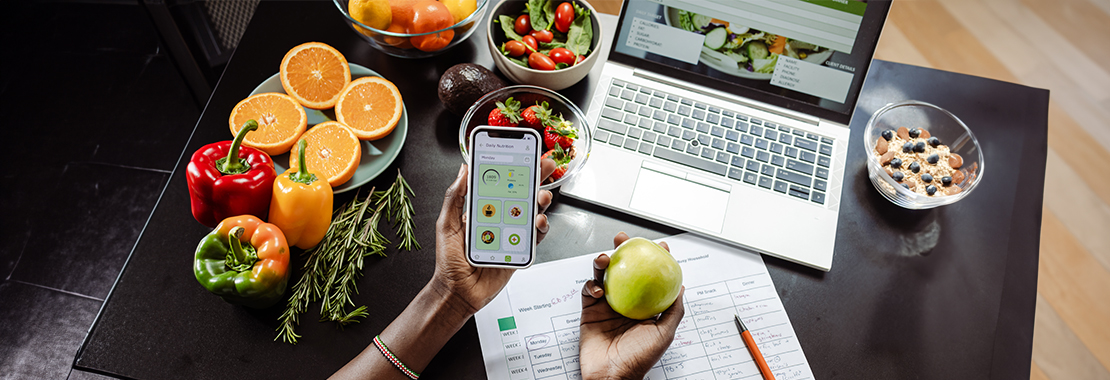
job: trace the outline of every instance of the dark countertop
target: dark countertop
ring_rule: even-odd
[[[353,34],[331,2],[281,1],[261,4],[201,117],[156,208],[73,364],[76,369],[130,378],[322,378],[333,372],[361,351],[404,308],[432,274],[434,262],[434,226],[443,193],[463,162],[456,143],[459,118],[445,111],[435,92],[439,74],[456,63],[471,62],[493,68],[482,29],[447,54],[424,60],[402,60],[378,53]],[[1032,344],[1040,222],[1046,151],[1048,92],[1013,84],[875,60],[851,125],[853,141],[860,139],[867,115],[887,103],[908,99],[924,100],[950,110],[973,128],[991,165],[977,191],[957,204],[926,211],[904,210],[883,199],[868,182],[863,149],[850,143],[833,270],[826,273],[770,257],[764,257],[814,372],[818,378],[1027,378]],[[409,133],[404,150],[386,174],[365,186],[386,186],[393,178],[394,168],[401,169],[415,191],[417,236],[425,248],[417,252],[388,251],[389,257],[368,259],[355,303],[370,306],[370,318],[340,331],[332,324],[318,324],[315,304],[302,318],[300,343],[295,346],[273,341],[281,306],[259,311],[229,305],[204,291],[192,277],[191,263],[196,242],[210,230],[192,219],[183,169],[191,153],[206,143],[230,139],[225,121],[232,108],[257,85],[277,71],[281,58],[290,47],[308,41],[322,41],[342,51],[350,61],[377,71],[398,85],[409,111]],[[551,210],[552,232],[539,247],[540,262],[606,250],[617,230],[655,239],[681,231],[557,195]],[[473,320],[451,340],[423,375],[427,378],[486,378]],[[560,92],[581,105],[597,80],[600,63],[586,81]],[[352,192],[336,196],[336,206],[351,199]]]

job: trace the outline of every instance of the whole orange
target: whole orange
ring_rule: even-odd
[[[446,6],[435,0],[419,0],[413,6],[413,18],[410,33],[426,33],[449,28],[454,24],[454,18]],[[412,37],[411,42],[418,49],[424,51],[435,51],[446,47],[454,37],[454,30],[446,30],[441,32],[427,35]]]
[[[383,39],[386,44],[402,49],[409,49],[414,48],[412,44],[409,37],[398,37],[385,35]],[[399,24],[395,23],[385,30],[389,32],[408,34],[408,29]]]
[[[420,0],[390,0],[391,14],[392,12],[391,25],[397,25],[402,29],[401,33],[410,33],[409,29],[411,28],[414,17],[414,5]]]

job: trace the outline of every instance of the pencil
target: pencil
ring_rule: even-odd
[[[764,380],[775,380],[773,374],[756,344],[750,332],[737,315],[734,315],[736,324],[742,338],[750,353],[758,367],[761,374]]]

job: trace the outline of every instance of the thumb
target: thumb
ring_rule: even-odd
[[[445,192],[444,200],[439,218],[437,221],[437,229],[442,230],[446,227],[448,223],[460,223],[465,210],[465,198],[468,187],[467,176],[468,171],[467,167],[464,163],[460,168],[456,179]]]

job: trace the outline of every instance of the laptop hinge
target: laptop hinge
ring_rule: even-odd
[[[639,69],[634,69],[633,76],[639,77],[661,83],[666,85],[680,88],[725,101],[737,104],[744,107],[753,108],[779,116],[816,126],[820,123],[819,119],[777,109],[761,104],[744,101],[735,97],[729,97],[685,84],[651,72]]]

